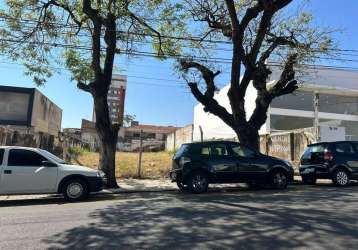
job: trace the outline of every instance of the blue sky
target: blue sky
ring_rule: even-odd
[[[160,61],[146,57],[128,59],[124,56],[118,56],[116,62],[119,73],[128,75],[128,82],[125,109],[125,113],[136,115],[137,119],[141,124],[150,124],[182,126],[193,122],[193,108],[196,102],[183,82],[174,71],[172,61]],[[343,29],[343,32],[335,35],[341,49],[358,49],[358,0],[352,0],[338,1],[334,0],[311,0],[308,8],[314,15],[317,24]],[[91,96],[77,89],[74,83],[70,81],[70,74],[64,71],[48,80],[48,84],[38,89],[63,109],[62,127],[80,127],[81,118],[91,119],[93,104]],[[3,57],[0,61],[0,84],[4,85],[28,87],[36,87],[31,79],[23,74],[23,68],[17,64],[9,63]],[[223,69],[223,74],[218,80],[218,85],[223,87],[228,81],[229,68],[227,64]],[[358,63],[350,62],[324,61],[324,65],[330,65],[358,67]],[[215,56],[230,58],[229,54],[221,52]],[[346,58],[358,60],[358,56],[343,56]],[[295,0],[293,4],[299,4],[300,0]]]

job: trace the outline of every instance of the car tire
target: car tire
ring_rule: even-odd
[[[282,170],[275,170],[277,171],[273,171],[270,176],[270,182],[271,186],[275,189],[286,189],[288,184],[288,176],[286,172]]]
[[[185,192],[187,192],[189,190],[188,185],[185,184],[181,181],[177,181],[176,183],[180,191]]]
[[[65,200],[72,202],[80,201],[83,200],[88,197],[89,192],[88,191],[88,187],[86,182],[80,179],[72,179],[68,181],[67,181],[63,188],[63,193]]]
[[[315,185],[317,181],[317,178],[313,175],[307,175],[305,176],[301,176],[302,180],[302,183],[306,185]]]
[[[338,186],[343,187],[349,185],[350,181],[350,177],[348,171],[342,168],[336,170],[333,175],[333,179],[332,181]]]
[[[203,193],[207,192],[208,189],[209,179],[207,175],[207,174],[202,171],[194,171],[196,172],[191,173],[188,179],[188,187],[191,192],[196,194]]]

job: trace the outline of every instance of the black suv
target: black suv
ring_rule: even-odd
[[[209,142],[183,144],[173,158],[173,166],[169,176],[178,186],[182,190],[188,190],[194,193],[199,193],[206,192],[209,183],[234,183],[243,182],[253,187],[263,184],[270,184],[275,188],[282,189],[286,188],[288,183],[293,180],[293,169],[290,163],[283,160],[261,154],[239,143],[227,141],[215,141]]]
[[[337,142],[323,142],[309,145],[302,155],[299,170],[304,184],[315,184],[317,179],[331,179],[337,186],[344,186],[348,185],[351,179],[358,179],[358,142],[348,141],[341,141]]]

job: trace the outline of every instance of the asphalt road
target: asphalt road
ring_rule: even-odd
[[[203,195],[182,194],[178,192],[125,194],[113,196],[93,197],[87,202],[71,204],[64,203],[62,199],[56,198],[0,202],[0,249],[161,249],[357,249],[358,243],[358,185],[345,188],[337,188],[328,184],[314,186],[306,186],[298,185],[290,186],[286,192],[270,190],[250,191],[242,188],[237,189],[215,190]]]

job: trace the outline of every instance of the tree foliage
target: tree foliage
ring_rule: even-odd
[[[110,52],[108,39],[114,35],[115,39],[114,54],[123,54],[127,56],[136,56],[135,52],[140,46],[147,48],[153,47],[157,51],[159,56],[164,56],[164,51],[176,49],[171,39],[164,38],[168,27],[184,28],[183,22],[177,17],[173,17],[180,6],[165,0],[148,1],[136,0],[93,0],[89,1],[61,0],[7,0],[4,9],[0,11],[0,18],[5,22],[6,26],[0,29],[1,42],[0,51],[12,59],[23,63],[26,69],[26,74],[33,76],[36,83],[40,85],[45,83],[54,73],[59,72],[65,68],[71,72],[74,81],[90,83],[95,77],[95,72],[105,68],[106,55]],[[93,39],[95,35],[99,35],[96,45]],[[96,56],[96,61],[92,60]]]
[[[200,37],[197,46],[207,47],[205,41],[216,40],[226,41],[232,44],[232,54],[230,85],[228,96],[230,104],[230,109],[226,109],[215,100],[214,96],[217,89],[215,78],[221,73],[214,61],[210,64],[203,60],[186,55],[180,59],[178,68],[183,74],[194,97],[204,106],[204,110],[217,116],[235,131],[241,141],[258,149],[258,131],[267,119],[267,109],[274,98],[294,92],[299,86],[296,72],[306,63],[315,61],[319,55],[328,54],[335,45],[330,36],[331,30],[320,28],[314,25],[312,15],[302,12],[294,15],[284,10],[291,4],[292,0],[227,0],[223,1],[217,0],[184,0],[183,7],[187,13],[191,14],[191,22],[196,24],[197,30],[191,30],[191,36]],[[247,90],[251,84],[257,91],[256,106],[251,116],[247,115],[245,108],[245,101]],[[273,68],[279,68],[281,72],[279,79],[273,84],[269,85],[268,82]],[[194,79],[189,76],[196,75]],[[201,87],[200,82],[205,83]],[[196,76],[200,74],[200,78]]]
[[[96,128],[101,144],[100,168],[106,173],[109,187],[116,187],[115,168],[115,154],[119,127],[123,124],[116,123],[112,124],[109,116],[107,98],[115,63],[115,55],[121,54],[128,55],[135,55],[137,49],[141,43],[145,43],[144,47],[155,48],[159,57],[163,57],[165,48],[173,48],[167,45],[169,40],[165,38],[165,30],[158,31],[160,27],[169,26],[164,22],[160,24],[161,20],[170,20],[171,25],[182,27],[181,20],[172,16],[178,6],[174,3],[163,0],[148,1],[138,0],[84,0],[80,1],[70,0],[7,0],[5,9],[0,12],[0,16],[7,25],[0,30],[1,38],[0,51],[13,60],[21,61],[26,69],[26,74],[31,75],[37,85],[45,84],[49,77],[56,71],[61,72],[64,67],[71,72],[72,78],[80,89],[91,94],[94,101],[94,108],[96,115]]]

